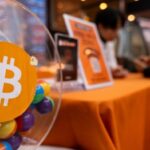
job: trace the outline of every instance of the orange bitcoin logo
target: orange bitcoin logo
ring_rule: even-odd
[[[31,103],[33,99],[36,87],[36,69],[31,62],[31,59],[29,55],[21,48],[13,44],[5,42],[0,42],[0,122],[3,122],[11,120],[19,116],[28,108]]]

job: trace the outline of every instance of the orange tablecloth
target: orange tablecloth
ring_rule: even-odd
[[[63,94],[63,99],[61,108],[55,124],[51,132],[47,138],[45,142],[46,144],[57,145],[75,148],[79,149],[92,150],[150,150],[150,79],[145,79],[140,75],[133,75],[123,80],[116,80],[113,86],[102,89],[98,89],[87,91],[70,92]]]

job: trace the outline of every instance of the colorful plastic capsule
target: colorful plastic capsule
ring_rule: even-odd
[[[41,100],[42,102],[42,100],[44,97],[44,90],[42,86],[38,85],[36,88],[36,93],[34,97],[34,99],[32,103],[35,104],[39,103]]]
[[[43,87],[44,91],[44,95],[47,96],[49,95],[50,91],[51,88],[49,83],[45,82],[41,82],[40,85]]]
[[[0,150],[2,149],[3,150],[4,146],[1,142],[0,144]]]
[[[37,111],[43,114],[47,113],[52,111],[54,107],[54,103],[53,100],[48,97],[45,97],[41,102],[36,105],[36,107]]]
[[[0,150],[13,150],[12,146],[8,143],[8,142],[4,141],[0,143]]]
[[[11,146],[13,149],[13,150],[17,150],[20,146],[22,141],[22,137],[17,133],[8,139],[7,140],[7,141]]]
[[[19,132],[20,131],[26,131],[32,128],[34,124],[34,117],[31,111],[26,111],[24,114],[16,119]]]
[[[0,139],[6,139],[10,137],[16,132],[17,128],[17,124],[15,120],[13,120],[8,122],[2,123],[2,124],[0,128]]]
[[[38,84],[45,82],[43,79],[39,79],[41,80],[38,80]]]
[[[28,110],[30,111],[34,110],[35,106],[34,104],[31,104]]]

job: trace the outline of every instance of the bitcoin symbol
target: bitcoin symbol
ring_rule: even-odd
[[[8,106],[9,100],[14,98],[18,97],[21,91],[21,87],[22,88],[20,83],[19,82],[19,81],[21,77],[21,73],[20,69],[15,66],[14,67],[15,59],[13,58],[10,59],[10,64],[7,64],[8,58],[9,57],[5,56],[4,55],[2,63],[0,63],[0,103],[3,98],[4,100],[4,104],[2,105],[7,106]],[[12,92],[8,93],[4,93],[3,90],[5,84],[9,84],[13,86],[14,88]],[[7,70],[12,71],[14,73],[14,77],[10,79],[11,78],[5,78],[6,74],[6,72]]]

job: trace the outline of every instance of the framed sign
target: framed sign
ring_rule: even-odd
[[[81,19],[64,14],[64,18],[66,26],[70,36],[75,38],[78,39],[79,43],[79,64],[84,81],[85,87],[87,89],[91,89],[101,87],[108,86],[112,85],[112,77],[109,69],[106,63],[105,59],[101,45],[97,29],[94,23],[88,22]]]
[[[57,34],[59,33],[55,34],[55,38],[56,44],[60,57],[63,69],[62,67],[63,82],[64,81],[75,81],[77,80],[78,70],[77,72],[78,68],[77,70],[78,64],[78,40],[73,38],[70,38],[69,36],[62,34]]]

